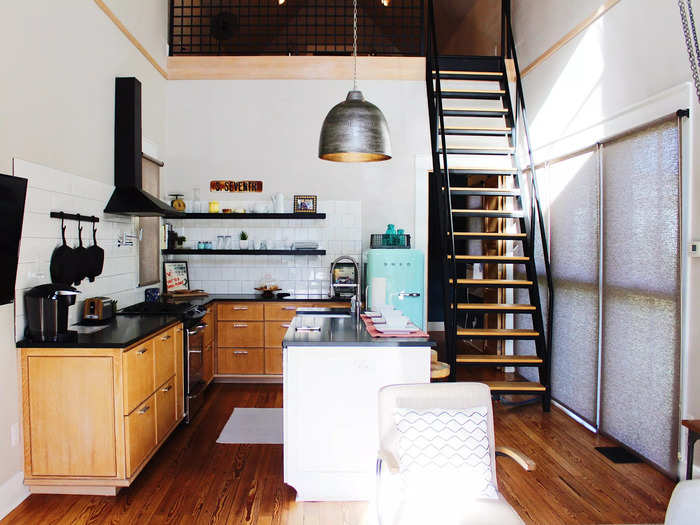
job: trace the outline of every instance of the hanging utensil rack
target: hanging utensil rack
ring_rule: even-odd
[[[89,216],[78,214],[73,214],[67,213],[60,211],[62,212],[50,212],[50,217],[65,220],[74,220],[82,222],[96,223],[100,221],[99,217],[93,216]]]

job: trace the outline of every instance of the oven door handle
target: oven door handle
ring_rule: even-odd
[[[193,330],[187,330],[187,335],[189,336],[193,336],[199,333],[200,330],[199,327],[195,327],[195,329]]]
[[[200,350],[190,350],[189,349],[188,354],[202,354],[202,351]]]

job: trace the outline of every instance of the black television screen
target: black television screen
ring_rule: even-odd
[[[27,179],[0,174],[0,304],[6,304],[14,301],[17,269],[27,186]]]

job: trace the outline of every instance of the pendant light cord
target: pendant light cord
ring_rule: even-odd
[[[353,90],[357,91],[357,0],[353,0],[353,55],[354,59],[353,82]]]

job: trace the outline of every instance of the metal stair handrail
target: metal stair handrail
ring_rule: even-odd
[[[450,183],[448,164],[446,141],[444,132],[445,128],[438,50],[434,15],[433,0],[428,0],[427,7],[428,22],[426,26],[427,34],[426,43],[426,79],[429,103],[428,104],[431,133],[431,146],[434,170],[433,176],[437,176],[439,183],[434,186],[436,198],[442,200],[438,209],[443,210],[440,215],[443,252],[451,254],[451,258],[446,267],[448,271],[443,273],[443,282],[445,326],[447,353],[447,359],[450,365],[450,379],[454,380],[456,376],[456,342],[455,337],[457,326],[455,286],[450,286],[450,282],[456,283],[456,257]],[[440,154],[437,142],[439,137],[441,142],[443,165],[440,170]],[[433,69],[435,73],[435,87],[433,87]],[[449,231],[449,240],[446,238]]]
[[[548,292],[547,329],[545,336],[547,363],[545,368],[547,375],[546,384],[550,384],[551,368],[552,332],[554,297],[554,291],[547,237],[541,205],[537,180],[536,167],[532,150],[521,76],[512,29],[510,11],[510,0],[502,0],[502,55],[504,59],[512,59],[515,71],[516,93],[516,104],[513,127],[517,128],[518,122],[522,122],[529,163],[531,194],[531,212],[530,217],[532,238],[529,244],[530,255],[535,262],[535,212],[538,218]],[[514,140],[514,145],[517,154],[518,141]]]

